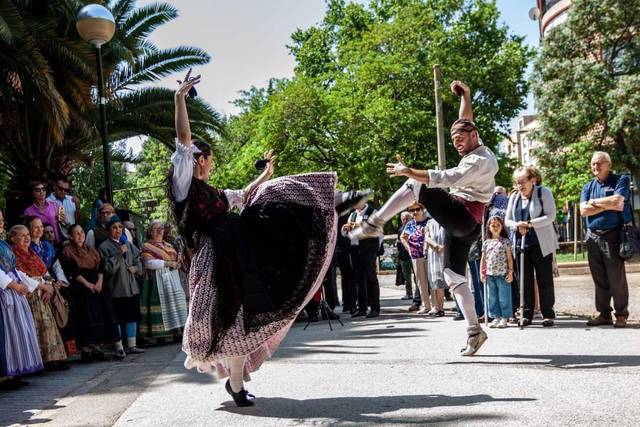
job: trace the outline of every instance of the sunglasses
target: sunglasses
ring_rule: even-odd
[[[69,192],[70,190],[70,188],[60,187],[62,186],[57,186],[57,187],[60,191]]]
[[[414,209],[409,209],[408,212],[413,213],[422,211],[422,208],[412,208]]]
[[[45,187],[36,187],[35,186],[34,191],[39,192],[44,192],[46,191]]]

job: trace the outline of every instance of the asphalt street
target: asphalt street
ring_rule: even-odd
[[[534,325],[521,331],[515,325],[503,330],[488,330],[489,339],[477,356],[465,359],[457,354],[465,341],[464,322],[453,321],[450,313],[445,318],[430,318],[408,313],[399,288],[383,286],[383,315],[377,319],[359,320],[346,319],[344,328],[334,323],[332,332],[326,322],[314,323],[305,332],[303,323],[296,324],[274,357],[255,373],[247,388],[257,396],[257,406],[237,409],[223,389],[223,383],[209,375],[185,370],[182,364],[184,357],[177,344],[150,348],[145,354],[127,357],[125,361],[83,365],[75,362],[71,370],[27,378],[31,385],[14,392],[0,394],[0,425],[28,425],[45,423],[54,426],[114,425],[119,426],[215,426],[370,425],[382,423],[390,425],[554,425],[640,426],[640,329],[586,328],[584,319],[563,316],[552,329]]]

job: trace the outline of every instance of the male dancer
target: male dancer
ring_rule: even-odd
[[[387,173],[391,176],[405,176],[409,178],[405,183],[382,207],[357,229],[351,233],[349,237],[360,239],[382,235],[382,226],[417,199],[422,203],[437,222],[442,225],[446,233],[444,261],[444,271],[445,281],[457,299],[467,323],[468,338],[466,347],[460,351],[462,356],[473,356],[487,338],[478,321],[474,306],[474,297],[466,283],[466,267],[470,246],[481,233],[481,224],[485,205],[492,197],[495,185],[494,177],[498,171],[498,164],[494,154],[482,144],[473,120],[470,89],[467,85],[460,81],[454,81],[451,85],[452,92],[456,94],[462,93],[459,117],[451,127],[451,137],[454,146],[462,157],[457,167],[444,170],[420,170],[407,167],[398,154],[396,163],[387,163]],[[451,191],[447,192],[442,189],[449,187]]]

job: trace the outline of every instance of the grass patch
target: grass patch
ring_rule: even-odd
[[[574,259],[574,254],[572,253],[558,253],[556,254],[557,262],[560,263],[565,263],[579,261],[586,261],[587,259],[587,253],[585,252],[578,252],[577,257],[577,259]]]

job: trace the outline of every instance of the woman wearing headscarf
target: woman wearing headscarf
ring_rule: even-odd
[[[9,231],[9,236],[16,259],[16,267],[31,279],[38,282],[37,289],[26,296],[31,308],[36,327],[41,354],[46,368],[50,370],[65,370],[70,368],[65,362],[67,357],[63,341],[57,326],[50,303],[54,292],[52,282],[45,265],[40,258],[30,247],[31,240],[28,228],[23,225],[15,225]]]
[[[118,322],[113,305],[110,292],[105,286],[101,269],[101,259],[96,249],[86,246],[84,229],[78,224],[69,226],[68,232],[70,239],[69,243],[64,247],[61,258],[64,268],[67,272],[71,281],[69,289],[75,309],[77,343],[81,350],[81,361],[88,362],[105,359],[104,355],[100,350],[98,346],[120,342],[120,335],[118,331]],[[121,341],[118,347],[122,347]]]
[[[140,291],[136,275],[141,273],[140,252],[123,234],[124,225],[118,216],[113,215],[105,224],[109,232],[109,238],[102,243],[99,248],[99,253],[102,259],[102,266],[105,276],[106,288],[110,291],[117,318],[120,325],[120,334],[122,338],[126,337],[127,353],[141,353],[145,351],[137,347],[137,324],[140,320],[140,301],[139,297]],[[121,342],[116,344],[116,354],[120,357],[124,357],[125,351]]]
[[[38,342],[38,338],[34,321],[26,295],[36,290],[38,283],[29,279],[24,273],[19,272],[16,268],[16,259],[10,247],[4,240],[0,239],[0,316],[3,327],[0,339],[2,358],[1,376],[9,377],[2,383],[1,388],[13,388],[27,384],[18,377],[44,369]],[[0,210],[0,235],[4,235],[4,217]]]
[[[141,256],[145,272],[141,300],[142,321],[140,325],[140,335],[148,339],[171,338],[179,336],[187,318],[187,306],[185,294],[180,281],[179,270],[178,253],[172,245],[164,240],[165,228],[161,221],[156,220],[151,222],[147,233],[149,238],[142,247]]]

